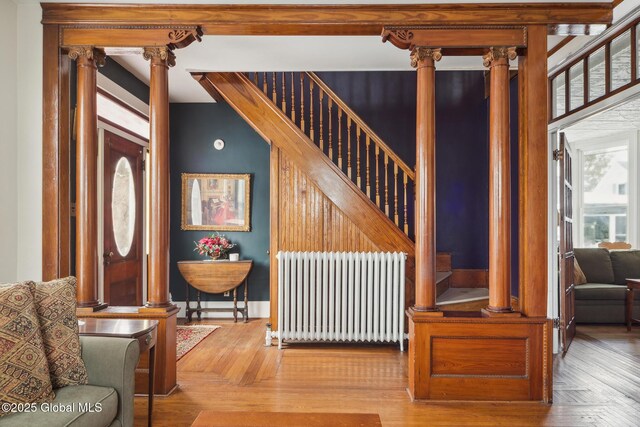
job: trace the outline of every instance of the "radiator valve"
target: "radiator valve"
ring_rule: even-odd
[[[272,345],[272,332],[271,323],[267,323],[266,326],[265,345],[267,347],[268,347]]]

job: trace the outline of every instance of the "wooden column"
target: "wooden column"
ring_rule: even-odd
[[[411,66],[417,69],[417,105],[416,138],[415,223],[415,257],[416,271],[415,294],[415,311],[429,312],[438,311],[436,304],[436,245],[435,222],[435,166],[435,62],[441,58],[441,50],[417,46],[413,48],[411,55]]]
[[[150,239],[148,277],[148,300],[145,308],[154,309],[164,309],[173,307],[169,298],[169,268],[170,200],[169,123],[168,68],[175,65],[175,57],[169,48],[163,47],[144,48],[144,58],[150,61],[150,99],[149,103],[150,139],[150,221],[149,229]]]
[[[97,219],[98,215],[97,204],[97,166],[98,156],[97,109],[96,95],[97,91],[96,76],[98,65],[104,65],[105,57],[104,51],[90,46],[70,47],[68,56],[76,61],[77,67],[77,121],[76,174],[76,266],[77,288],[77,306],[82,311],[95,311],[107,306],[98,302],[98,256],[97,252],[98,238]]]
[[[487,315],[512,312],[511,301],[511,189],[510,151],[509,61],[516,58],[515,48],[491,48],[483,58],[485,66],[490,68],[490,113],[489,138],[489,306],[482,312]]]

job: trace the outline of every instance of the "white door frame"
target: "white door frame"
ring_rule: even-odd
[[[553,153],[557,146],[558,136],[561,131],[577,123],[603,111],[610,109],[640,95],[640,84],[632,87],[583,109],[548,125],[548,204],[549,208],[548,217],[548,312],[548,318],[555,319],[559,317],[559,299],[558,260],[557,254],[559,237],[558,232],[557,195],[557,163],[553,159]],[[558,329],[554,328],[553,335],[553,353],[558,353],[560,345]]]

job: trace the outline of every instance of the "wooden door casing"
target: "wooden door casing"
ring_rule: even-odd
[[[576,333],[575,316],[574,252],[573,247],[573,207],[572,162],[571,153],[567,143],[565,135],[560,133],[560,145],[558,150],[559,170],[559,191],[560,243],[559,264],[560,296],[560,324],[563,355],[566,353]]]
[[[122,306],[142,306],[142,269],[143,233],[142,227],[143,205],[142,189],[143,183],[143,169],[144,149],[139,145],[124,138],[104,130],[104,239],[102,256],[104,268],[104,279],[103,283],[104,299],[109,305]],[[136,206],[133,238],[129,251],[123,255],[119,252],[115,241],[112,210],[113,182],[117,165],[121,158],[127,159],[132,171],[134,182],[135,202]]]

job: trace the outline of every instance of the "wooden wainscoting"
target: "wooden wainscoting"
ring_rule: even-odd
[[[459,313],[446,313],[445,317],[431,317],[409,312],[409,392],[413,400],[475,400],[498,401],[530,401],[551,402],[551,351],[549,338],[551,330],[551,322],[543,318],[482,318],[476,313],[468,315],[473,317],[456,317]]]

